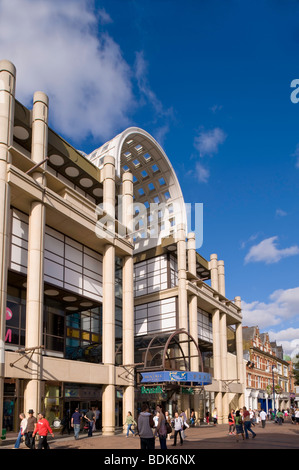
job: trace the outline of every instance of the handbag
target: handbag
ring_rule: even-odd
[[[166,420],[166,426],[167,434],[171,434],[172,432],[172,428],[168,422]]]

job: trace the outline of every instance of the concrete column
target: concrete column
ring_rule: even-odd
[[[198,345],[198,326],[197,299],[197,295],[192,295],[189,300],[189,325],[190,333]],[[188,236],[188,270],[192,275],[196,276],[196,242],[194,233],[189,233]],[[192,371],[199,371],[199,361],[198,352],[196,347],[193,342],[190,345],[190,354],[191,356],[190,367]],[[199,394],[195,394],[193,402],[194,402],[194,409],[198,418],[200,414],[200,403]]]
[[[189,324],[190,334],[198,344],[198,322],[197,315],[197,296],[193,295],[189,300]],[[188,270],[192,275],[196,276],[196,251],[195,234],[191,232],[188,236]],[[191,371],[199,371],[199,361],[197,348],[195,346],[192,342],[190,346],[191,352]]]
[[[113,435],[115,428],[115,248],[113,244],[113,240],[104,246],[103,259],[103,336],[102,345],[103,363],[109,367],[109,383],[103,387],[102,404],[103,435]],[[104,159],[103,200],[104,209],[114,220],[115,216],[115,162],[114,158],[107,155]],[[111,228],[115,224],[111,221]]]
[[[7,166],[11,161],[11,157],[9,149],[13,141],[13,130],[15,102],[15,82],[16,70],[13,64],[5,60],[0,61],[0,320],[0,417],[0,432],[2,435],[3,411],[3,398],[5,370],[5,344],[6,320],[7,283],[9,240],[9,224],[10,202],[10,189],[7,180]]]
[[[239,396],[240,407],[245,405],[245,400],[246,377],[243,355],[243,341],[242,326],[242,322],[236,324],[236,343],[237,365],[237,370],[238,378],[239,382],[243,385],[243,393]],[[237,296],[239,297],[235,297],[235,303],[241,310],[241,297]]]
[[[177,230],[177,253],[178,275],[178,297],[179,319],[179,328],[184,330],[188,332],[188,304],[186,284],[187,277],[186,268],[187,270],[186,261],[186,237],[185,228],[184,224],[179,224]],[[187,357],[189,353],[188,348],[188,343],[183,341],[186,341],[187,337],[186,335],[180,335],[180,341],[182,341],[181,347],[184,353],[185,357]]]
[[[127,378],[128,385],[124,387],[123,404],[123,424],[129,410],[134,414],[134,367],[128,367],[128,365],[133,365],[135,361],[134,358],[134,290],[133,277],[134,271],[133,256],[126,256],[123,260],[123,283],[122,296],[123,340],[123,363],[126,367],[128,373]],[[128,236],[132,233],[133,225],[133,175],[127,172],[123,174],[122,203],[122,220],[127,229]],[[126,430],[125,423],[124,425],[124,433]]]
[[[45,217],[45,207],[43,202],[37,201],[32,201],[29,216],[28,251],[27,285],[26,304],[26,327],[25,348],[38,348],[43,344],[42,335],[44,298],[44,251]],[[37,92],[34,94],[32,115],[32,149],[31,158],[37,164],[43,161],[47,157],[48,135],[48,98],[43,92]],[[24,406],[27,411],[31,408],[36,412],[41,411],[41,384],[42,358],[41,349],[36,349],[29,364],[31,371],[31,378],[27,384],[24,394]],[[31,176],[40,186],[44,186],[46,182],[41,166],[39,171],[34,172]]]
[[[225,296],[225,275],[224,266],[224,262],[223,260],[219,260],[218,263],[218,285],[219,293],[224,296]]]
[[[221,376],[222,380],[228,380],[227,351],[227,333],[226,314],[221,312],[220,317],[220,339],[221,361]],[[222,399],[223,400],[222,411],[223,413],[222,422],[227,422],[227,418],[229,413],[229,408],[228,393],[224,392]]]
[[[221,351],[220,328],[220,313],[219,309],[215,309],[212,315],[213,340],[213,351],[214,373],[214,379],[217,380],[221,380],[222,376],[221,375]]]
[[[214,290],[218,292],[219,288],[218,281],[218,269],[217,254],[211,254],[210,257],[209,268],[211,272],[211,286]]]

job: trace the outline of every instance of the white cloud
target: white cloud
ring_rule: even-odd
[[[194,142],[194,146],[198,151],[201,158],[207,155],[211,156],[218,153],[218,149],[221,144],[223,144],[227,137],[224,131],[217,127],[211,130],[203,130],[205,129],[200,130],[199,134],[195,137]]]
[[[276,215],[279,216],[283,216],[281,217],[287,216],[287,212],[285,212],[285,211],[281,209],[277,209],[276,211]]]
[[[256,301],[248,303],[246,301],[242,301],[243,326],[253,326],[257,325],[261,331],[268,331],[271,341],[276,341],[283,346],[284,352],[292,357],[297,354],[299,346],[299,327],[297,327],[299,314],[299,287],[283,290],[282,289],[274,291],[269,297],[269,302],[264,302]],[[295,328],[291,326],[276,332],[273,328],[281,325],[285,327],[287,323],[290,324],[296,324]]]
[[[47,93],[50,99],[50,118],[56,128],[67,137],[78,141],[90,135],[96,139],[108,139],[120,129],[128,125],[128,116],[135,104],[132,91],[132,72],[123,58],[119,45],[106,32],[98,33],[100,25],[109,24],[112,20],[104,9],[93,10],[94,3],[90,0],[64,0],[0,0],[0,57],[12,61],[17,69],[17,98],[27,106],[31,105],[33,93],[38,90]]]
[[[204,183],[208,182],[209,177],[211,172],[200,163],[198,161],[196,164],[195,170],[196,168],[196,176],[198,181],[200,182],[204,182]]]
[[[275,263],[279,261],[283,258],[299,254],[299,247],[295,245],[288,248],[280,249],[277,248],[277,243],[278,237],[274,236],[266,239],[262,241],[258,244],[251,247],[248,253],[245,258],[245,263],[254,262],[265,262],[266,264]]]
[[[299,168],[299,144],[297,144],[296,148],[294,153],[290,155],[296,157],[296,161],[295,166],[297,168]]]

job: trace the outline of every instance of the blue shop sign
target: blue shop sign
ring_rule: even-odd
[[[207,385],[212,383],[211,374],[200,372],[173,371],[160,371],[158,372],[149,372],[141,373],[142,378],[141,383],[148,383],[171,382],[182,382],[186,383],[191,382],[195,383],[199,385]]]

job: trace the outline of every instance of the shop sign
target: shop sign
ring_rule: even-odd
[[[194,395],[194,389],[192,387],[188,388],[186,388],[182,387],[181,392],[183,394],[190,395]]]
[[[161,386],[152,387],[148,387],[142,386],[141,389],[141,393],[144,394],[160,394],[164,393],[164,392]]]
[[[206,385],[212,383],[211,374],[200,372],[171,371],[162,371],[158,372],[154,371],[156,372],[151,372],[141,373],[142,378],[141,383],[146,383],[169,382],[193,382],[199,385]]]

